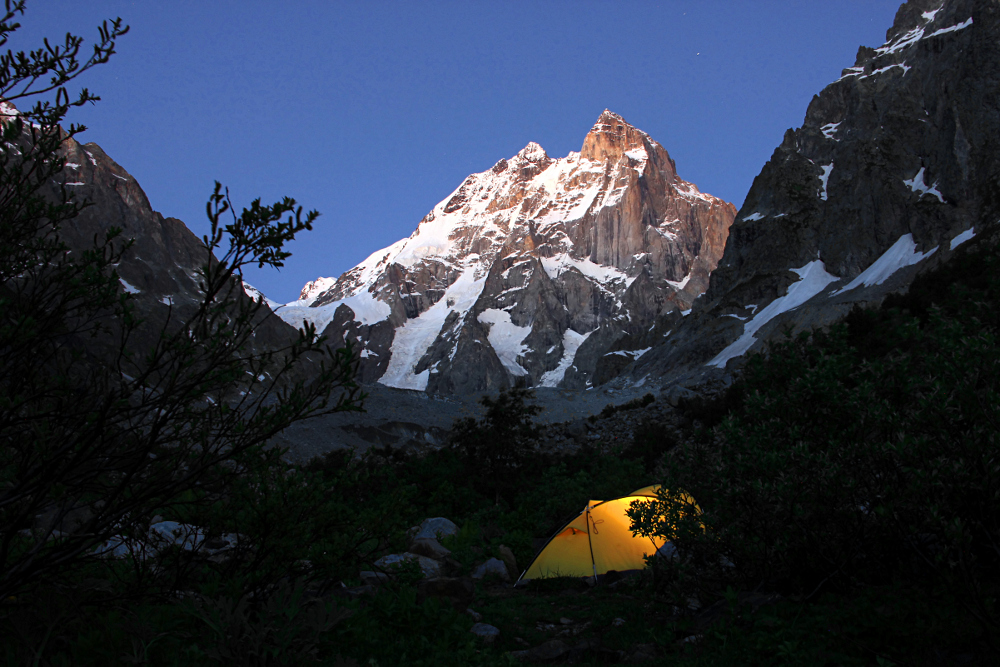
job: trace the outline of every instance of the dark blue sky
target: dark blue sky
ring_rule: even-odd
[[[70,118],[91,128],[81,139],[98,143],[140,182],[155,209],[183,220],[200,236],[208,229],[203,207],[216,179],[227,185],[239,207],[260,196],[266,203],[287,195],[323,213],[315,230],[292,245],[293,256],[282,271],[253,271],[246,278],[276,301],[294,300],[306,280],[338,275],[375,251],[411,234],[419,220],[470,173],[482,171],[536,140],[555,158],[579,149],[586,133],[603,109],[608,107],[664,145],[676,162],[680,177],[740,206],[753,180],[788,128],[800,126],[809,99],[853,64],[858,45],[880,46],[900,0],[700,0],[657,2],[366,2],[217,0],[156,2],[48,0],[32,3],[11,48],[34,48],[40,36],[57,36],[71,29],[92,41],[101,18],[120,16],[132,27],[112,61],[82,80],[104,100]]]

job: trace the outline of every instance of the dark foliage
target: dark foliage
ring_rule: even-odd
[[[635,508],[634,525],[643,534],[672,534],[680,526],[675,543],[683,556],[669,567],[676,591],[710,597],[729,585],[744,589],[761,587],[809,600],[827,591],[845,595],[890,582],[920,590],[979,625],[985,638],[997,635],[996,595],[1000,592],[998,541],[1000,534],[1000,465],[997,461],[1000,378],[997,311],[1000,292],[1000,262],[995,245],[985,245],[961,254],[942,270],[921,277],[906,296],[890,299],[879,311],[854,310],[843,324],[823,333],[791,339],[748,361],[739,400],[730,399],[726,417],[706,439],[686,442],[665,458],[665,486],[690,490],[704,511],[700,515],[662,500]]]
[[[458,421],[453,427],[450,445],[463,460],[467,474],[479,476],[486,491],[509,500],[524,467],[534,450],[539,429],[533,424],[533,418],[541,409],[527,402],[534,397],[531,389],[513,388],[506,391],[501,391],[496,398],[484,397],[481,401],[486,409],[486,415],[480,420],[469,418]]]
[[[649,405],[655,401],[655,397],[652,394],[648,393],[640,397],[619,405],[610,404],[606,405],[598,415],[592,415],[587,419],[592,423],[596,422],[599,418],[607,418],[619,412],[641,409]]]
[[[148,644],[165,638],[176,624],[179,632],[218,631],[215,611],[199,616],[207,625],[177,618],[178,605],[165,602],[183,592],[226,617],[230,626],[249,623],[257,645],[226,635],[254,654],[241,664],[281,664],[289,640],[301,645],[302,633],[266,630],[284,607],[308,606],[321,633],[343,616],[301,597],[314,570],[330,572],[364,557],[371,528],[358,529],[363,512],[340,513],[343,498],[322,491],[311,477],[296,475],[266,443],[290,423],[310,416],[360,407],[351,350],[330,350],[310,326],[282,346],[262,350],[252,338],[268,307],[242,293],[241,269],[247,265],[280,267],[289,254],[283,246],[317,219],[288,198],[268,207],[256,200],[238,216],[218,183],[206,206],[211,225],[199,274],[200,300],[193,307],[172,308],[164,324],[141,317],[133,296],[122,290],[116,268],[130,242],[115,228],[86,247],[70,247],[59,233],[86,206],[59,184],[65,164],[63,146],[85,128],[60,124],[69,108],[98,100],[84,89],[73,102],[66,86],[85,71],[108,60],[127,29],[119,19],[103,24],[91,57],[81,56],[82,38],[68,34],[63,44],[0,56],[0,96],[8,112],[0,120],[0,410],[0,619],[15,631],[5,634],[2,652],[7,663],[47,664],[53,654],[77,664],[76,652],[100,626],[110,632],[119,617],[147,626],[136,614],[156,613],[158,632],[143,640],[141,627],[133,635],[132,661],[145,661]],[[0,46],[16,31],[26,3],[8,0],[0,26]],[[150,524],[166,517],[177,539],[159,539]],[[32,108],[14,112],[10,102],[37,99]],[[105,653],[103,663],[115,663],[125,656]],[[196,640],[186,649],[192,656],[200,651]],[[328,540],[311,539],[328,530]],[[316,657],[310,648],[300,658]]]

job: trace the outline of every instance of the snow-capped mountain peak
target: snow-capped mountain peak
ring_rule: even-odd
[[[736,209],[679,179],[666,149],[607,109],[584,138],[582,150],[554,160],[535,142],[484,171],[470,176],[421,220],[412,235],[376,252],[337,279],[321,278],[306,285],[299,301],[282,307],[277,313],[291,325],[307,318],[335,340],[346,336],[362,344],[362,378],[396,386],[447,392],[503,386],[522,375],[532,383],[586,385],[606,347],[639,323],[687,306],[705,287],[722,248]]]

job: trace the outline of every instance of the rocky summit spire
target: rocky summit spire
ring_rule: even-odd
[[[645,144],[649,139],[648,135],[627,123],[620,115],[605,109],[586,136],[581,151],[581,157],[596,161],[614,160],[620,157],[626,152],[633,149],[645,148]]]
[[[532,162],[546,161],[548,156],[544,149],[537,143],[533,141],[527,144],[515,157]]]
[[[667,152],[658,143],[607,110],[585,140],[585,157],[575,152],[554,160],[534,141],[486,171],[472,175],[428,213],[411,236],[375,253],[336,280],[319,281],[303,290],[304,300],[280,308],[279,317],[297,326],[307,318],[335,344],[347,340],[357,344],[361,381],[446,394],[491,391],[517,381],[532,386],[578,388],[592,386],[599,373],[612,374],[629,355],[609,354],[624,336],[653,336],[654,325],[674,311],[686,311],[704,289],[721,253],[736,208],[677,178]],[[649,347],[644,338],[628,339],[629,351]]]

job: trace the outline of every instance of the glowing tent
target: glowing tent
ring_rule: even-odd
[[[645,556],[654,553],[667,542],[661,538],[654,539],[634,536],[629,529],[630,520],[626,513],[631,501],[655,499],[659,484],[637,490],[626,496],[607,501],[591,500],[581,513],[552,537],[521,576],[519,581],[557,577],[584,577],[601,575],[613,570],[619,571],[645,568]],[[694,504],[693,498],[682,492],[681,499]]]

